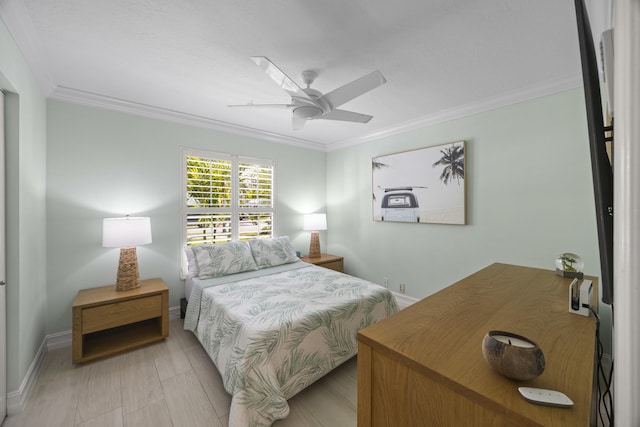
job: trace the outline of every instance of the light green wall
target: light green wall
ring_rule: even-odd
[[[364,144],[330,152],[327,161],[328,251],[345,256],[345,270],[350,273],[381,284],[384,277],[389,278],[391,288],[397,292],[400,281],[406,283],[407,295],[423,298],[494,262],[499,262],[553,269],[555,256],[563,252],[574,252],[584,257],[586,274],[600,275],[593,194],[583,94],[580,88],[498,109],[438,124]],[[376,156],[452,142],[466,139],[466,176],[467,226],[374,222],[372,218],[371,159]],[[605,331],[609,329],[610,310],[603,308]],[[605,332],[606,346],[610,349],[609,334]]]
[[[44,338],[46,322],[46,256],[44,239],[46,210],[45,205],[46,141],[46,103],[35,79],[4,25],[0,21],[0,88],[5,91],[6,163],[6,205],[7,319],[7,389],[9,393],[18,390]]]
[[[47,167],[47,205],[48,305],[47,328],[48,333],[70,330],[71,326],[71,306],[78,289],[115,283],[119,249],[102,248],[102,218],[127,214],[151,217],[153,243],[137,248],[141,278],[162,277],[170,288],[170,306],[177,306],[184,293],[183,283],[179,278],[181,211],[181,146],[276,160],[276,220],[273,233],[292,237],[295,248],[304,252],[309,240],[302,230],[302,213],[324,210],[326,195],[326,153],[193,127],[52,100],[48,101]]]

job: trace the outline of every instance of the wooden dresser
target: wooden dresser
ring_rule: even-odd
[[[360,331],[358,355],[358,426],[588,426],[595,421],[592,409],[596,323],[592,313],[588,318],[568,312],[568,287],[572,279],[559,277],[553,271],[502,264],[494,264],[476,273],[374,325]],[[538,343],[546,358],[546,367],[542,375],[532,380],[519,382],[508,379],[496,373],[482,357],[482,338],[491,330],[509,331],[526,337]],[[575,402],[572,408],[560,408],[535,405],[524,400],[517,391],[519,386],[537,387],[562,391]],[[587,277],[594,282],[594,303],[597,302],[597,278]]]

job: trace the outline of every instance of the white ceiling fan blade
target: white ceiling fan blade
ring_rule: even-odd
[[[337,109],[325,114],[319,118],[333,120],[354,122],[363,123],[368,123],[374,116],[343,110]]]
[[[275,81],[278,85],[292,96],[300,97],[311,100],[311,99],[294,80],[289,77],[266,57],[262,56],[253,56],[249,57]]]
[[[380,71],[375,71],[334,90],[324,95],[323,97],[334,109],[349,101],[387,82],[386,80]]]
[[[228,107],[244,107],[263,108],[280,108],[285,109],[294,107],[293,106],[293,104],[256,104],[251,103],[247,104],[236,104],[228,105]]]
[[[302,118],[295,114],[293,114],[292,117],[292,129],[295,130],[299,130],[303,129],[306,122],[306,119]]]

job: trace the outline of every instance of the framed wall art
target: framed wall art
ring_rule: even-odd
[[[458,141],[441,145],[379,156],[372,159],[372,199],[374,221],[410,222],[415,223],[466,224],[465,141]]]

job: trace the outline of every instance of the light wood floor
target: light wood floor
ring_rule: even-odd
[[[230,403],[230,396],[225,392],[217,370],[192,333],[182,329],[183,320],[175,319],[170,322],[170,336],[162,342],[103,360],[77,366],[71,365],[71,347],[48,352],[24,413],[6,418],[1,427],[81,426],[85,427],[138,426],[160,427],[165,426],[227,426]],[[288,418],[274,423],[273,427],[318,427],[355,426],[357,402],[356,362],[354,358],[314,384],[289,401],[291,413]]]

